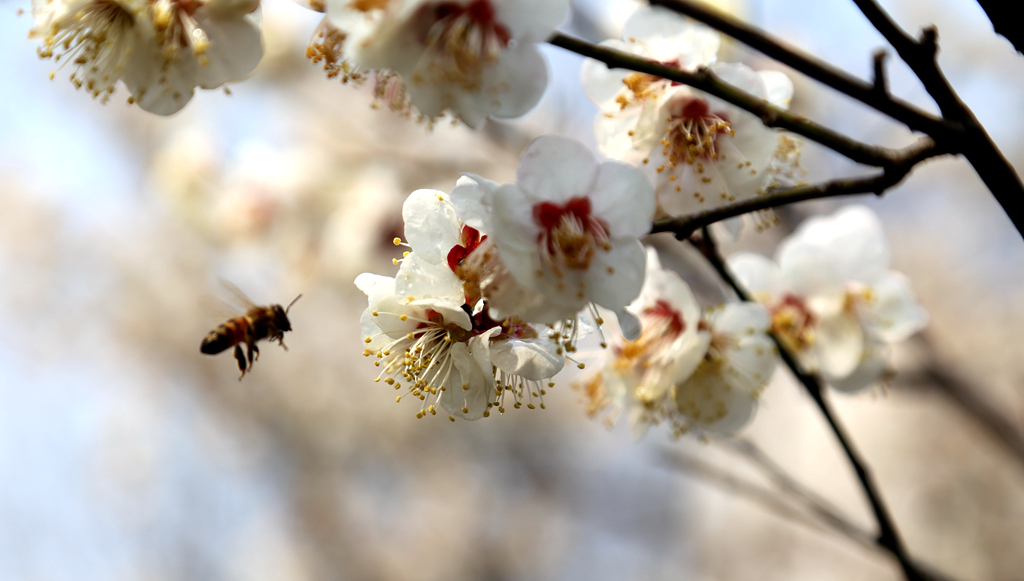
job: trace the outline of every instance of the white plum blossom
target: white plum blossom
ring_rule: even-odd
[[[595,129],[602,152],[612,158],[625,161],[643,169],[653,183],[661,206],[668,213],[685,214],[756,196],[775,184],[775,177],[782,172],[796,173],[794,169],[777,167],[798,163],[793,140],[764,125],[758,117],[725,101],[686,86],[679,85],[665,89],[657,98],[657,104],[643,107],[637,120],[625,127],[617,116],[599,115],[595,123]],[[780,107],[787,107],[793,91],[792,82],[782,73],[775,71],[756,72],[744,65],[720,63],[710,67],[723,81]],[[737,233],[740,222],[736,220],[726,224],[733,233]]]
[[[29,38],[42,39],[42,45],[36,50],[41,58],[52,58],[56,65],[71,67],[70,81],[78,88],[84,88],[94,97],[105,103],[114,91],[117,81],[126,76],[143,76],[150,63],[147,59],[155,43],[155,34],[149,17],[148,4],[145,0],[32,0],[32,11],[36,26],[29,32]]]
[[[498,320],[492,319],[485,302],[474,289],[474,281],[460,279],[460,263],[479,246],[485,236],[458,220],[448,194],[433,190],[416,190],[403,207],[408,244],[412,249],[402,260],[397,279],[363,273],[355,282],[367,295],[370,303],[362,319],[364,339],[369,345],[363,354],[376,357],[383,371],[378,378],[407,391],[424,402],[418,416],[436,413],[437,404],[449,412],[452,421],[457,417],[471,420],[489,416],[492,406],[503,414],[506,394],[513,398],[513,407],[544,408],[543,399],[550,380],[564,366],[565,358],[554,339],[513,315]]]
[[[678,415],[674,418],[677,430],[683,432],[695,429],[704,432],[731,435],[747,424],[754,414],[758,397],[773,375],[777,362],[777,347],[767,333],[771,330],[771,319],[764,307],[755,303],[744,302],[727,304],[711,311],[702,322],[699,334],[706,339],[708,347],[703,359],[689,378],[675,386],[673,397]]]
[[[126,78],[126,84],[133,94],[135,100],[144,110],[163,115],[172,114],[184,107],[193,95],[195,88],[215,89],[229,82],[242,80],[252,73],[262,58],[263,51],[259,0],[157,0],[150,5],[158,43],[158,64],[142,79]]]
[[[34,0],[32,9],[36,24],[29,37],[42,39],[43,44],[38,51],[41,58],[51,58],[62,66],[72,65],[71,81],[103,102],[108,100],[120,79],[132,94],[130,101],[153,113],[168,115],[181,109],[192,97],[195,87],[210,89],[247,77],[259,62],[262,50],[258,0]]]
[[[618,68],[612,69],[598,60],[586,59],[582,69],[582,85],[587,95],[600,109],[600,116],[595,126],[602,150],[607,154],[612,151],[623,151],[631,147],[631,134],[647,110],[657,108],[661,97],[673,86],[672,82],[655,76]],[[657,61],[667,66],[692,71],[715,62],[721,39],[717,32],[665,8],[640,6],[623,25],[622,40],[609,40],[602,42],[601,46],[619,50]]]
[[[691,290],[678,274],[662,269],[655,252],[648,248],[647,276],[640,296],[628,308],[641,320],[642,332],[636,340],[613,341],[601,371],[578,385],[588,400],[588,412],[592,415],[625,409],[634,436],[642,436],[649,427],[665,421],[672,426],[676,436],[691,431],[731,434],[739,430],[753,416],[758,396],[775,371],[777,350],[768,333],[772,322],[766,310],[756,303],[734,303],[718,307],[703,315]]]
[[[591,303],[620,313],[639,294],[643,281],[645,258],[639,237],[649,232],[654,211],[654,196],[650,184],[639,170],[618,162],[599,163],[593,154],[579,142],[559,136],[543,136],[534,141],[524,152],[517,170],[517,182],[500,185],[472,177],[458,193],[461,207],[474,208],[489,216],[489,236],[507,270],[520,286],[543,297],[540,305],[532,305],[526,321],[550,324],[573,318]],[[492,304],[502,312],[513,311],[497,296]]]
[[[627,307],[639,320],[642,332],[633,340],[612,340],[603,369],[581,385],[588,402],[592,416],[611,404],[615,410],[625,409],[634,435],[642,435],[648,427],[671,415],[670,394],[673,386],[689,377],[700,363],[708,348],[710,337],[698,330],[701,310],[691,290],[678,274],[662,269],[655,250],[648,248],[646,275],[640,295]]]
[[[879,219],[863,206],[847,206],[832,216],[809,219],[777,249],[775,263],[757,254],[741,253],[729,257],[729,266],[739,280],[771,313],[774,332],[808,369],[820,371],[833,387],[845,391],[858,391],[882,378],[890,344],[906,339],[926,326],[928,314],[917,302],[907,280],[902,274],[889,270],[890,253]]]
[[[377,94],[395,107],[400,105],[403,93],[420,114],[429,119],[437,118],[449,110],[469,126],[478,127],[486,117],[502,119],[522,116],[535,106],[542,96],[548,81],[547,65],[538,47],[565,18],[568,11],[568,0],[331,0],[326,3],[329,22],[342,33],[338,38],[348,62],[359,69],[382,71],[383,77],[378,79]],[[390,75],[400,75],[401,88]]]

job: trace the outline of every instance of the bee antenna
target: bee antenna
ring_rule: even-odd
[[[300,293],[288,306],[285,310],[285,311],[286,316],[292,306],[304,295]]]

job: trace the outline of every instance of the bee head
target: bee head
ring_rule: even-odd
[[[287,311],[279,305],[276,304],[271,306],[273,313],[274,326],[282,332],[291,331],[291,327],[290,322],[287,316]]]
[[[282,332],[292,331],[290,322],[287,316],[288,312],[298,299],[302,297],[301,293],[289,304],[287,308],[283,308],[279,305],[272,305],[271,307],[274,313],[274,325]]]

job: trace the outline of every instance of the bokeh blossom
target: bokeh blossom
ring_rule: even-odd
[[[60,66],[71,65],[71,82],[103,102],[108,101],[120,79],[131,93],[130,101],[153,113],[168,115],[178,111],[190,100],[196,87],[212,89],[250,75],[263,56],[258,0],[214,0],[189,2],[130,0],[37,0],[33,2],[33,14],[36,24],[29,36],[43,40],[38,52],[41,58],[51,58]]]
[[[652,426],[665,422],[679,435],[691,431],[725,434],[735,433],[753,417],[758,396],[772,376],[777,362],[777,352],[767,333],[772,323],[765,309],[756,303],[730,303],[703,313],[687,283],[676,273],[662,269],[655,250],[648,249],[647,274],[641,294],[628,308],[640,319],[642,333],[634,340],[616,338],[612,340],[601,370],[576,385],[588,401],[588,414],[603,415],[610,421],[624,410],[634,436],[641,436]]]
[[[379,71],[377,93],[394,108],[400,108],[405,99],[420,114],[429,119],[437,118],[449,110],[469,126],[478,127],[486,117],[502,119],[522,116],[538,103],[547,85],[547,65],[538,47],[565,18],[568,11],[568,0],[457,0],[442,2],[423,0],[390,0],[369,2],[327,1],[327,18],[336,32],[317,31],[320,37],[334,36],[335,52],[324,50],[322,40],[318,42],[317,56],[327,54],[336,62],[344,54],[348,67]]]
[[[928,320],[927,312],[918,304],[907,280],[902,274],[889,270],[890,253],[880,222],[870,210],[861,206],[849,206],[830,216],[809,219],[777,249],[775,262],[757,254],[741,253],[729,257],[729,266],[739,280],[771,314],[774,331],[808,368],[821,372],[833,387],[845,391],[858,391],[883,378],[890,344],[907,338],[924,328]]]

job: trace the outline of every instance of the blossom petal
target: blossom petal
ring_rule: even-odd
[[[630,304],[639,294],[643,283],[646,263],[643,245],[637,239],[611,240],[612,249],[607,252],[598,251],[595,257],[604,265],[593,265],[587,273],[586,289],[591,301],[599,305],[614,311],[619,310]]]
[[[834,389],[848,393],[859,391],[874,384],[884,374],[887,358],[887,348],[884,343],[877,341],[868,341],[860,361],[855,369],[844,377],[830,377],[826,375],[830,385]]]
[[[899,273],[890,271],[877,280],[873,287],[875,297],[868,322],[878,337],[887,342],[903,341],[927,326],[929,319],[928,313],[917,301],[906,277]]]
[[[524,43],[501,53],[498,62],[484,70],[482,94],[471,96],[474,100],[479,102],[486,113],[495,119],[505,119],[521,117],[534,108],[542,98],[548,83],[548,72],[546,60],[537,45]],[[471,128],[477,126],[470,123]]]
[[[420,258],[428,262],[437,263],[445,263],[449,251],[460,242],[462,226],[456,214],[456,210],[445,193],[435,190],[420,189],[413,192],[407,199],[403,207],[403,216],[406,238]]]
[[[205,14],[201,7],[195,14],[195,20],[209,38],[210,46],[206,54],[209,61],[205,64],[200,63],[196,79],[198,86],[207,89],[217,88],[226,82],[237,81],[249,76],[253,72],[263,56],[262,35],[259,27],[250,17],[226,16],[219,17],[215,14]]]
[[[782,294],[784,288],[780,269],[774,262],[761,255],[751,253],[741,252],[730,255],[727,261],[729,270],[744,287],[760,302],[764,302]]]
[[[507,373],[519,376],[530,381],[547,379],[551,378],[561,370],[565,362],[565,357],[557,353],[558,347],[546,335],[533,339],[523,339],[509,338],[492,341],[490,345],[490,357],[495,366]]]
[[[833,378],[844,378],[850,375],[860,363],[865,347],[865,338],[863,330],[857,318],[847,313],[843,313],[836,316],[823,317],[816,328],[816,336],[813,348],[818,360],[819,366],[826,375]]]
[[[523,153],[517,171],[518,186],[531,201],[546,201],[562,204],[573,198],[584,197],[592,191],[598,174],[598,163],[593,153],[581,143],[570,138],[554,135],[545,135],[534,140]]]
[[[601,163],[597,173],[597,180],[590,196],[592,203],[592,212],[607,223],[612,236],[642,236],[650,232],[656,202],[653,187],[641,171],[629,165],[613,161]]]

